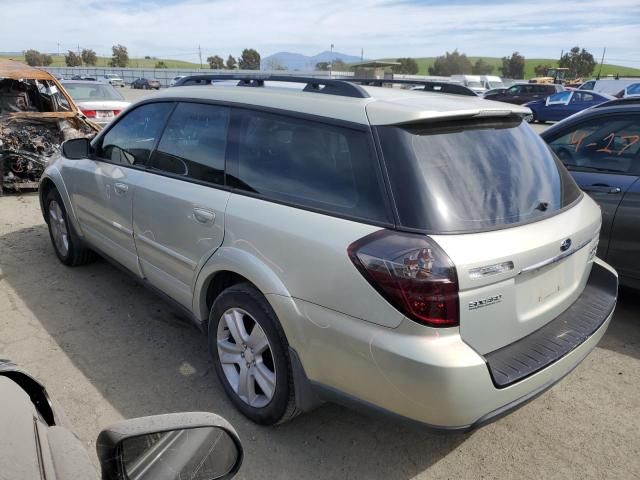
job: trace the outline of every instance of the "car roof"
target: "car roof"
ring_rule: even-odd
[[[54,78],[50,73],[45,70],[38,69],[17,61],[6,59],[0,59],[0,78],[4,78],[16,80],[30,79],[33,80],[51,80]]]
[[[302,91],[302,85],[298,84],[296,89],[291,86],[271,86],[268,81],[264,87],[241,87],[233,85],[215,85],[173,87],[151,95],[146,99],[181,99],[219,101],[284,110],[362,124],[385,125],[417,122],[423,120],[453,118],[467,118],[477,116],[505,116],[512,114],[524,115],[531,112],[526,108],[516,105],[490,101],[477,97],[411,90],[407,89],[364,86],[360,87],[370,96],[366,98],[361,98]]]

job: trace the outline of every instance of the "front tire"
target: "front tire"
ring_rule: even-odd
[[[74,231],[72,226],[68,220],[67,213],[60,195],[56,189],[51,189],[47,194],[45,200],[47,225],[54,250],[59,260],[64,264],[68,266],[79,266],[90,262],[94,260],[95,254],[82,246]]]
[[[263,295],[249,283],[242,283],[230,287],[223,291],[214,302],[210,314],[208,333],[209,345],[216,371],[226,393],[234,404],[246,417],[259,424],[272,425],[288,421],[299,413],[296,409],[291,365],[289,357],[288,343],[275,314]]]

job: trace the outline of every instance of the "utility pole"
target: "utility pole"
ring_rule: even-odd
[[[57,46],[58,50],[56,51],[58,51],[57,56],[60,57],[60,46],[61,46],[60,42],[57,42]]]
[[[361,49],[361,62],[363,62],[364,56],[364,51],[362,47]]]
[[[201,47],[199,43],[198,47],[200,62],[200,69],[202,69],[203,68],[202,57]]]
[[[597,76],[597,80],[601,79],[600,78],[601,73],[604,60],[606,52],[606,47],[604,47],[598,74]]]
[[[331,55],[329,66],[330,68],[330,78],[332,78],[333,60],[333,54],[334,44],[332,43],[330,47]]]

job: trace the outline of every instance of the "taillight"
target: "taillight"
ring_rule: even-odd
[[[121,110],[113,110],[113,115],[116,116],[120,114],[121,112]]]
[[[91,118],[96,117],[96,111],[94,110],[81,110],[84,115]]]
[[[423,235],[406,234],[387,230],[380,230],[358,240],[348,247],[348,254],[353,263],[372,286],[396,308],[412,320],[431,327],[450,327],[459,325],[459,305],[458,293],[459,289],[455,267],[450,259],[434,241]]]

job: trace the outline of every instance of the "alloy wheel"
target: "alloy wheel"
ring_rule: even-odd
[[[241,400],[252,407],[257,408],[266,407],[274,397],[277,381],[272,350],[270,343],[264,331],[252,315],[239,308],[231,308],[224,313],[218,322],[217,337],[217,352],[225,376],[229,384]]]
[[[69,249],[69,238],[68,231],[64,214],[60,206],[57,201],[52,200],[49,205],[49,224],[55,247],[62,256],[67,256]]]

